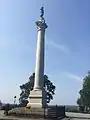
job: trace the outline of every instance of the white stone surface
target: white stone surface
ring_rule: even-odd
[[[66,116],[73,118],[82,118],[85,119],[83,118],[90,119],[90,114],[77,113],[67,112],[66,111]]]
[[[38,30],[37,35],[37,44],[36,55],[36,59],[35,74],[34,89],[34,90],[38,90],[43,88],[44,80],[44,50],[45,36],[45,30],[47,27],[47,26],[43,17],[41,18],[40,19],[40,20],[36,22],[37,28],[37,32]]]
[[[31,108],[42,108],[47,105],[47,103],[45,97],[46,99],[45,94],[47,93],[43,90],[32,90],[30,93],[29,99],[30,97],[29,101],[30,100],[28,104],[27,105],[27,106],[31,106]]]
[[[34,88],[35,90],[40,89],[42,89],[44,80],[44,32],[45,34],[44,30],[40,29],[38,32],[37,46],[36,57],[36,62],[35,73],[35,77]]]

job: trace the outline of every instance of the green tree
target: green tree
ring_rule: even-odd
[[[90,107],[90,73],[89,71],[87,76],[85,76],[85,78],[83,80],[83,84],[82,88],[79,92],[80,96],[77,101],[77,103],[80,107],[83,106],[84,107],[84,111],[89,111]]]
[[[0,107],[2,104],[1,99],[0,101]]]
[[[20,103],[24,103],[27,104],[28,102],[28,98],[31,90],[32,92],[34,85],[34,83],[35,73],[34,73],[29,77],[29,81],[27,83],[23,84],[20,86],[21,92],[19,100]],[[49,80],[47,75],[44,75],[44,87],[47,94],[46,93],[47,99],[47,103],[49,103],[53,98],[54,93],[55,95],[55,90],[56,88],[50,80]]]

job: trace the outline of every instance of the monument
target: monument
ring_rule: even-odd
[[[35,72],[35,76],[34,87],[32,91],[30,91],[29,99],[29,103],[26,105],[29,106],[32,108],[42,108],[47,106],[46,98],[46,94],[45,90],[43,86],[44,86],[44,50],[45,46],[44,48],[45,42],[45,29],[48,27],[46,23],[45,24],[45,20],[43,16],[44,16],[44,8],[42,7],[41,7],[40,11],[41,10],[40,18],[37,22],[36,20],[37,30],[37,44],[36,57],[36,61]]]
[[[65,106],[54,106],[56,105],[49,106],[47,105],[47,101],[46,92],[44,88],[44,50],[45,46],[44,48],[45,42],[45,29],[48,27],[43,16],[44,16],[44,9],[45,8],[41,7],[41,11],[40,18],[37,22],[36,20],[37,30],[37,41],[36,58],[35,75],[34,86],[32,91],[30,91],[29,99],[29,103],[28,103],[26,108],[28,108],[30,109],[26,109],[23,107],[16,108],[10,111],[9,110],[9,115],[13,115],[18,116],[22,115],[27,117],[27,116],[39,118],[51,118],[49,119],[54,118],[58,118],[65,117]]]

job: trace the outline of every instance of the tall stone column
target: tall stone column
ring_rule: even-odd
[[[43,88],[44,80],[44,44],[45,34],[45,30],[47,27],[47,26],[43,17],[41,17],[39,21],[36,22],[38,34],[37,39],[37,47],[36,56],[36,60],[35,75],[34,90],[38,90]]]
[[[44,86],[44,50],[45,30],[47,28],[47,24],[45,22],[44,16],[43,18],[44,12],[43,8],[42,6],[40,10],[41,10],[40,20],[36,22],[37,28],[37,46],[36,55],[36,59],[35,74],[34,87],[32,91],[30,91],[29,100],[28,106],[31,106],[33,108],[42,108],[46,106],[47,105],[46,98],[46,93],[43,86]]]

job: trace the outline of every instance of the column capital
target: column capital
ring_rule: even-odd
[[[40,20],[35,22],[37,26],[37,29],[40,30],[44,30],[49,26],[45,23],[45,19],[42,17],[41,16]]]

